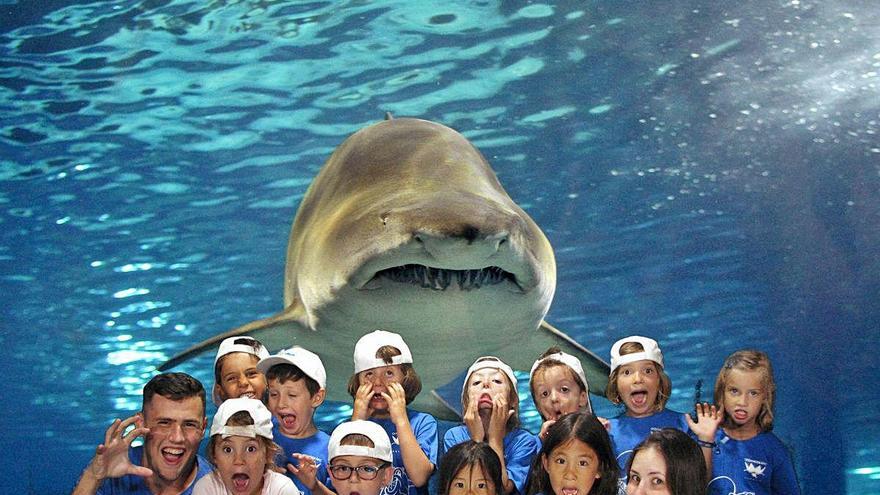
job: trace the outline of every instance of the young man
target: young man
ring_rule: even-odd
[[[104,442],[97,447],[96,453],[74,489],[73,495],[107,495],[126,494],[149,495],[189,495],[197,479],[211,471],[210,464],[197,453],[207,423],[205,413],[206,396],[202,383],[185,373],[165,373],[154,377],[144,386],[142,411],[123,421],[115,420],[105,434]],[[140,436],[145,437],[143,446],[131,447],[132,440]],[[132,424],[135,428],[126,434],[126,429]]]

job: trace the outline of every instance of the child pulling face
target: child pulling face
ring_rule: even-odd
[[[339,425],[332,433],[328,447],[328,456],[330,460],[329,471],[333,485],[338,495],[378,495],[382,488],[390,482],[393,475],[391,445],[387,433],[377,424],[369,421],[357,420]]]
[[[586,380],[581,363],[573,356],[562,352],[558,347],[551,347],[533,364],[530,374],[530,386],[533,400],[544,422],[539,435],[541,439],[545,438],[547,429],[563,415],[576,412],[592,412],[589,396],[588,382]]]
[[[608,435],[604,427],[594,415],[587,413],[573,413],[562,417],[549,428],[539,456],[540,464],[535,465],[529,492],[550,495],[615,495],[617,490],[618,467]]]
[[[215,381],[212,396],[216,405],[220,405],[223,401],[233,398],[246,397],[259,400],[263,400],[267,387],[265,375],[257,369],[257,364],[261,359],[269,357],[269,352],[260,342],[252,338],[244,336],[226,338],[221,344],[215,359],[214,369]]]
[[[237,398],[224,401],[218,408],[211,427],[211,436],[207,449],[209,458],[216,468],[214,473],[201,479],[195,486],[193,491],[194,495],[206,495],[223,492],[241,495],[254,495],[262,493],[271,486],[272,493],[281,493],[291,495],[300,493],[291,480],[274,471],[273,456],[279,449],[272,439],[271,414],[260,401],[248,398]]]
[[[501,465],[496,452],[484,442],[467,441],[453,446],[444,456],[440,462],[438,495],[501,495]]]

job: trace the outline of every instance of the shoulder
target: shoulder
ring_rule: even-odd
[[[266,472],[264,479],[265,481],[264,487],[262,493],[268,495],[295,495],[300,494],[299,490],[291,479],[284,475],[270,470]]]
[[[541,445],[539,438],[528,431],[521,428],[516,428],[505,436],[504,441],[505,447],[517,448],[521,448],[525,449],[532,448],[539,450]]]
[[[425,423],[423,422],[436,423],[437,422],[435,418],[430,414],[422,412],[407,408],[407,414],[409,419],[411,423],[420,422]]]
[[[193,495],[206,495],[221,494],[225,492],[225,488],[218,474],[214,473],[211,473],[202,477],[195,482],[192,492]]]

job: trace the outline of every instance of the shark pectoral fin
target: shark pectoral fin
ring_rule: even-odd
[[[413,402],[413,408],[420,411],[429,413],[437,419],[457,422],[461,421],[461,417],[460,412],[457,406],[458,400],[453,404],[448,400],[444,398],[438,390],[433,390],[428,394],[420,394]]]
[[[158,367],[158,371],[166,371],[200,354],[216,347],[226,338],[243,335],[250,336],[258,340],[271,351],[281,349],[272,344],[282,345],[282,342],[289,344],[291,340],[290,334],[297,330],[308,330],[300,321],[302,310],[298,304],[293,304],[281,312],[266,318],[256,320],[203,341],[176,355]]]

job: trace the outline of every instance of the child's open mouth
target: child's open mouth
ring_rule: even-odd
[[[296,421],[297,419],[296,415],[292,414],[281,414],[282,425],[285,429],[289,430],[293,429],[296,425]]]
[[[248,474],[242,473],[237,473],[232,476],[234,491],[239,492],[245,492],[249,485],[250,479]]]
[[[630,398],[634,406],[639,407],[644,407],[647,403],[647,395],[648,397],[647,391],[637,391],[630,394]]]
[[[182,460],[185,450],[181,448],[166,447],[161,450],[162,456],[166,463],[173,464],[178,464]]]
[[[579,489],[570,487],[565,487],[561,489],[561,494],[564,495],[577,495]]]
[[[483,406],[483,405],[487,405],[491,407],[493,405],[493,401],[492,398],[489,394],[485,393],[480,396],[480,397],[478,401],[478,405]]]
[[[736,409],[733,413],[733,415],[734,419],[741,422],[745,421],[748,417],[748,412],[744,410],[738,409]]]

